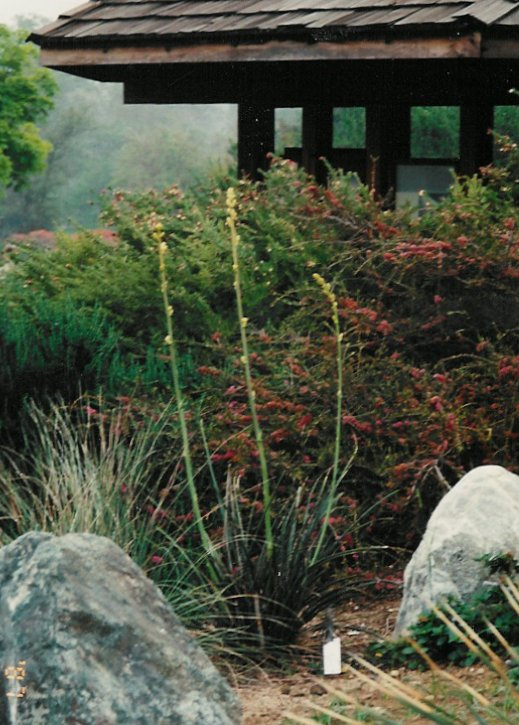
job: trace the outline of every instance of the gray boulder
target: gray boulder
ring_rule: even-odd
[[[498,466],[488,465],[476,468],[469,472],[446,494],[432,514],[421,542],[405,570],[403,599],[400,608],[394,632],[395,637],[402,636],[421,614],[449,595],[465,601],[489,576],[489,567],[477,559],[486,555],[509,553],[519,560],[519,477]]]
[[[107,538],[86,534],[71,534],[60,537],[31,531],[0,550],[0,725],[230,725],[241,721],[240,706],[228,685],[179,621],[160,592],[123,551]]]

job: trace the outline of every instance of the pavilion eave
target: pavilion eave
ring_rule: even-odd
[[[331,42],[305,43],[294,41],[281,41],[273,40],[267,43],[234,45],[210,43],[192,46],[186,45],[152,44],[145,46],[126,46],[109,45],[102,47],[44,48],[41,55],[42,64],[50,68],[66,70],[72,67],[82,67],[85,76],[90,68],[95,73],[96,66],[147,65],[156,65],[180,63],[229,63],[340,60],[365,60],[467,58],[481,57],[481,33],[473,32],[465,36],[448,38],[401,38],[393,40],[356,40],[345,43]],[[509,46],[519,54],[519,40],[509,41]]]

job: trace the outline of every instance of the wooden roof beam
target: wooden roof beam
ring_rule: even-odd
[[[357,40],[340,43],[319,42],[315,43],[304,43],[293,41],[275,41],[254,45],[241,45],[219,44],[163,46],[157,45],[130,46],[116,45],[111,42],[99,47],[83,47],[79,45],[69,48],[42,48],[41,61],[44,66],[65,71],[78,66],[86,77],[95,77],[95,66],[146,65],[181,63],[213,63],[277,61],[362,60],[430,59],[453,58],[479,58],[481,53],[481,33],[475,32],[462,37],[444,38],[403,38],[392,40]],[[93,76],[88,75],[90,68],[94,72]]]

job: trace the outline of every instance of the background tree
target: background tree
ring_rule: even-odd
[[[162,105],[125,106],[120,84],[101,83],[61,73],[53,73],[58,85],[54,107],[41,127],[42,136],[53,145],[44,172],[31,178],[30,184],[21,189],[11,188],[0,202],[0,239],[13,232],[23,232],[41,228],[62,228],[73,229],[78,225],[94,228],[98,225],[101,192],[108,188],[121,188],[143,191],[151,187],[158,189],[176,184],[186,187],[211,171],[218,163],[235,165],[229,153],[230,141],[236,128],[236,110],[233,106]]]
[[[25,31],[12,31],[0,24],[0,189],[10,186],[17,188],[22,186],[29,175],[42,170],[51,147],[49,142],[41,138],[36,122],[42,120],[52,107],[52,100],[56,87],[52,74],[38,65],[38,52],[36,47],[25,42],[27,34]]]

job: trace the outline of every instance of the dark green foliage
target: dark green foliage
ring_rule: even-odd
[[[350,108],[335,108],[333,115],[333,144],[334,148],[365,148],[365,109],[360,107],[354,107]]]
[[[123,355],[120,335],[100,308],[82,306],[68,298],[51,301],[41,295],[33,295],[27,308],[3,302],[0,309],[0,397],[2,404],[0,431],[12,434],[15,422],[23,413],[23,400],[32,399],[41,402],[51,397],[71,402],[87,391],[102,391],[109,396],[122,390],[153,389],[165,389],[168,383],[167,368],[150,350],[144,357]]]
[[[110,376],[117,349],[117,333],[109,326],[102,312],[78,307],[71,303],[51,304],[44,298],[35,296],[31,308],[24,310],[3,305],[0,314],[0,355],[2,362],[0,369],[0,396],[5,406],[14,411],[26,396],[35,398],[51,395],[60,395],[69,400]]]
[[[217,574],[218,588],[225,593],[225,607],[220,624],[236,630],[256,648],[260,648],[256,655],[260,657],[286,656],[283,647],[294,643],[302,626],[329,606],[334,606],[352,594],[357,584],[355,575],[345,566],[352,553],[337,536],[334,526],[330,525],[322,542],[318,544],[319,535],[328,502],[327,482],[319,484],[313,491],[305,491],[302,485],[294,497],[286,498],[277,491],[273,501],[273,549],[271,557],[263,539],[262,520],[262,503],[257,491],[239,491],[239,481],[229,484],[225,499],[215,511],[215,518],[220,520],[224,532],[220,543],[220,555],[209,562]],[[347,540],[349,527],[352,523],[347,507],[337,499],[332,507],[335,522],[342,516],[346,533],[343,538]]]
[[[494,636],[488,627],[488,621],[495,626],[512,647],[519,647],[519,618],[498,585],[483,587],[463,603],[450,598],[449,603],[470,627],[499,654],[507,660],[508,654],[501,649]],[[418,623],[409,628],[409,638],[415,641],[423,651],[437,663],[448,663],[460,666],[470,666],[479,660],[478,656],[471,652],[463,641],[458,638],[434,613],[423,613]],[[427,667],[426,663],[408,641],[401,640],[393,641],[388,640],[370,645],[369,652],[371,659],[380,666],[389,668],[403,666],[413,669]]]

